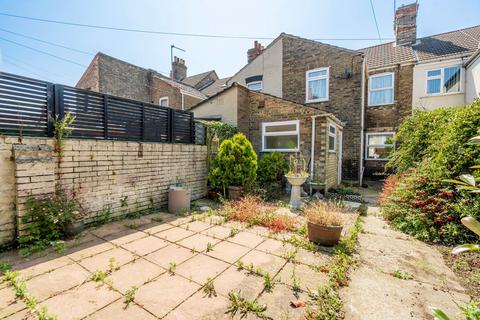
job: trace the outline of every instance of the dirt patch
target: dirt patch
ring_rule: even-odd
[[[443,255],[445,262],[453,271],[457,276],[462,284],[466,289],[468,293],[472,298],[476,300],[480,300],[480,253],[476,252],[467,252],[462,254],[456,255],[451,255],[451,248],[445,247],[438,247],[438,249]]]

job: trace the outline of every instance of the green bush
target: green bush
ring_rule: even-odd
[[[19,238],[19,244],[23,247],[31,247],[41,250],[52,242],[60,239],[64,237],[64,231],[66,226],[75,221],[80,211],[80,206],[77,200],[62,191],[58,190],[53,194],[35,198],[33,196],[29,197],[25,205],[27,210],[22,218],[22,222],[25,226],[24,232]]]
[[[252,185],[256,178],[257,164],[257,156],[251,144],[248,140],[242,133],[239,133],[234,135],[232,139],[225,139],[220,146],[217,154],[213,162],[208,175],[208,180],[211,187],[217,190],[222,190],[225,194],[225,189],[229,186],[237,186],[248,187]]]
[[[267,191],[267,195],[272,194],[278,193],[282,186],[285,179],[285,175],[288,171],[289,165],[284,156],[284,155],[278,152],[271,152],[273,153],[263,154],[258,163],[257,177],[257,181],[259,186]]]
[[[469,139],[476,134],[480,124],[480,102],[478,100],[467,106],[452,108],[442,108],[432,111],[418,111],[402,123],[395,137],[396,149],[391,155],[392,156],[386,167],[397,172],[404,172],[410,168],[428,166],[429,174],[440,179],[456,177],[460,174],[467,172],[470,166],[477,164],[480,157],[480,149],[468,143]]]

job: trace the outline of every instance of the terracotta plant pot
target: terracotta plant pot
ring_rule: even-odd
[[[236,200],[240,199],[243,188],[241,187],[233,186],[229,186],[228,189],[228,198],[231,200]]]
[[[70,238],[75,236],[82,232],[85,228],[85,226],[84,221],[77,221],[75,222],[74,222],[65,226],[63,232],[64,230],[65,236],[66,236]]]
[[[168,211],[175,214],[184,213],[190,210],[190,206],[191,194],[190,190],[180,187],[173,186],[169,188],[168,201]]]
[[[307,227],[309,240],[318,244],[326,246],[332,246],[337,244],[340,238],[343,226],[325,226],[312,223],[308,221]]]

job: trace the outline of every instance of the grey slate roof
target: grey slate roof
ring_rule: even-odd
[[[194,87],[202,80],[211,73],[215,73],[215,70],[212,70],[208,71],[187,77],[186,78],[182,80],[182,82],[193,87]]]
[[[202,93],[209,97],[218,93],[226,88],[227,84],[226,84],[230,77],[226,77],[226,78],[219,79],[217,80],[213,83],[205,88],[201,90]]]
[[[181,82],[173,80],[170,78],[163,75],[157,72],[155,76],[172,86],[179,89],[183,91],[188,95],[196,97],[200,99],[205,99],[208,97],[207,96],[193,87],[190,86]]]
[[[426,62],[442,58],[468,57],[474,53],[479,49],[480,39],[480,25],[467,28],[421,38],[417,39],[416,43],[412,45],[408,45],[396,46],[394,42],[388,43],[357,50],[366,54],[367,64],[369,68],[377,68],[396,64],[412,62]]]

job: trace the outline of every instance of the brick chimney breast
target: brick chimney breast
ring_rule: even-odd
[[[170,76],[173,80],[181,81],[187,77],[187,67],[185,64],[185,60],[177,57],[175,56],[173,62],[172,60],[172,65],[171,69]]]
[[[258,41],[254,41],[254,47],[248,50],[247,53],[247,58],[248,64],[263,52],[264,48]]]
[[[396,42],[397,45],[413,44],[416,40],[417,36],[417,24],[416,22],[419,4],[415,2],[407,5],[403,5],[398,8],[395,13],[394,29]]]

